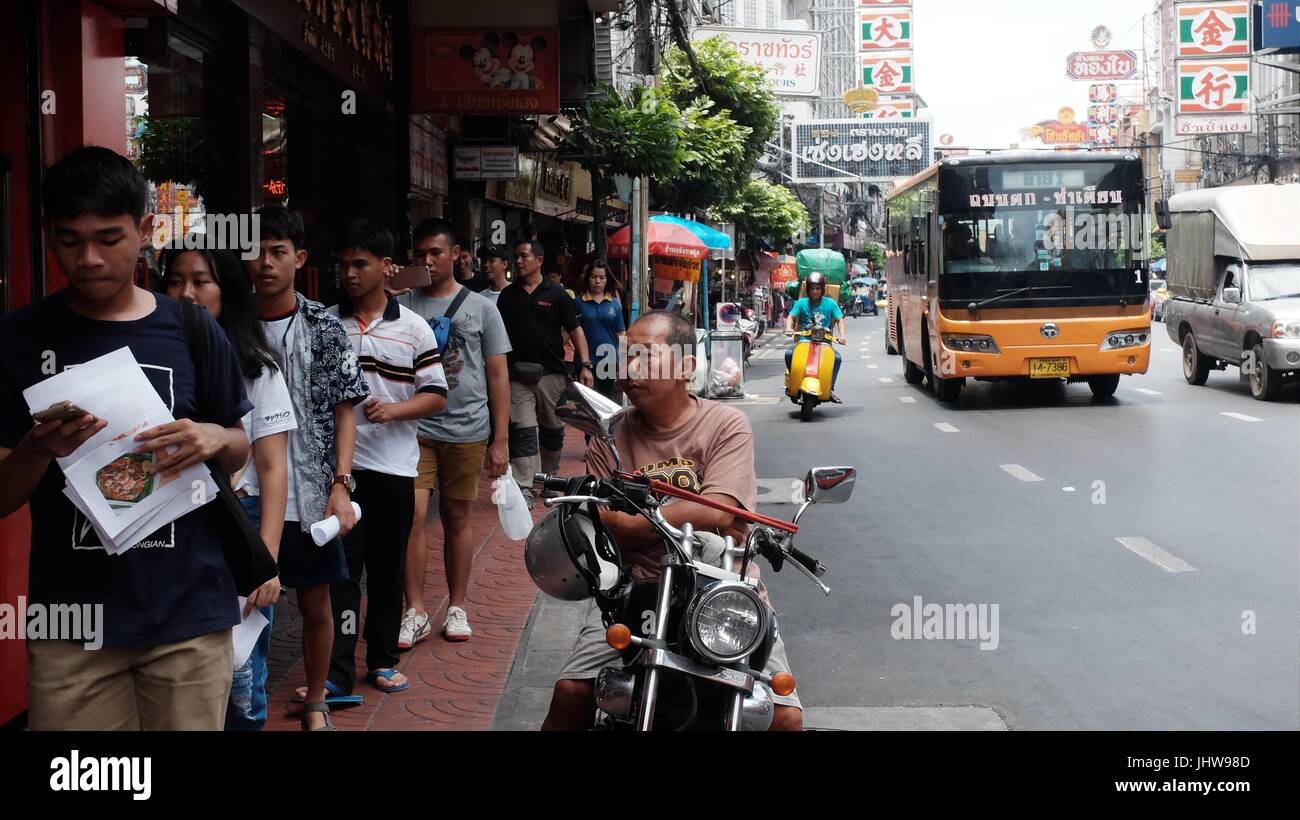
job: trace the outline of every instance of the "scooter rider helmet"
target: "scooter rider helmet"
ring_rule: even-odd
[[[623,577],[619,552],[608,534],[585,510],[566,504],[551,511],[537,523],[527,538],[524,557],[527,570],[536,586],[551,597],[567,601],[580,601],[590,598],[598,592],[606,593],[618,588]]]
[[[806,287],[810,290],[815,286],[819,286],[825,291],[827,287],[828,283],[827,277],[821,271],[813,271],[808,276],[806,282]]]

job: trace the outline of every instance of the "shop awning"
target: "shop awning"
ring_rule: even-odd
[[[682,226],[670,223],[650,221],[648,225],[648,240],[649,256],[679,257],[694,260],[701,260],[708,255],[709,248],[693,232]],[[626,226],[613,233],[608,239],[607,254],[609,258],[628,258],[631,253],[631,226]]]

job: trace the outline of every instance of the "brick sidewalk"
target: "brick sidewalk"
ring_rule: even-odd
[[[411,682],[410,688],[400,693],[382,693],[360,679],[356,693],[365,696],[365,705],[336,709],[331,715],[339,730],[488,730],[507,684],[513,660],[538,593],[523,565],[522,542],[509,541],[500,530],[497,513],[490,501],[491,482],[481,480],[479,499],[472,503],[471,520],[476,546],[466,608],[474,635],[468,642],[448,643],[438,634],[448,601],[444,570],[442,529],[436,518],[427,530],[429,547],[425,594],[435,634],[403,655],[399,668]],[[298,705],[289,701],[295,689],[305,683],[300,644],[300,621],[294,604],[282,603],[277,609],[271,661],[287,655],[294,660],[288,669],[273,669],[268,685],[268,730],[299,730]],[[561,472],[567,476],[581,471],[582,437],[575,431],[568,431]],[[364,672],[365,640],[358,639],[357,657],[359,674]],[[533,514],[536,519],[547,511],[539,503]]]

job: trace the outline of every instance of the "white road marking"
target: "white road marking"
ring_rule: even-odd
[[[869,369],[878,369],[878,365],[872,364],[870,364],[866,366]]]
[[[1077,488],[1071,487],[1063,487],[1062,490],[1064,492],[1075,492]]]
[[[902,403],[907,403],[912,404],[916,403],[915,397],[908,396],[904,396],[899,398]]]
[[[1162,395],[1161,391],[1157,391],[1145,388],[1135,388],[1136,392],[1142,393],[1147,395],[1156,396]]]
[[[1145,537],[1119,537],[1115,539],[1126,548],[1143,558],[1155,564],[1165,571],[1172,573],[1198,571],[1193,566],[1158,546]]]
[[[1261,422],[1262,419],[1248,415],[1232,412],[1222,412],[1220,415],[1246,422]]]
[[[961,431],[954,426],[948,423],[936,423],[932,425],[942,432],[949,433],[956,433]]]
[[[1043,478],[1024,467],[1018,464],[1007,464],[1003,465],[999,465],[1001,470],[1018,479],[1024,482],[1036,482],[1043,481]]]
[[[1177,352],[1177,350],[1178,349],[1165,347],[1166,348],[1161,348],[1161,352],[1167,352],[1165,353],[1173,352]]]
[[[879,381],[882,383],[891,383],[893,382],[892,378],[888,377],[879,377]]]

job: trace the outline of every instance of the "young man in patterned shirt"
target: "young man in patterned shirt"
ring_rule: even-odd
[[[261,254],[246,263],[255,288],[254,300],[265,325],[267,339],[284,364],[283,370],[299,427],[290,433],[288,450],[289,476],[286,515],[279,552],[280,578],[284,585],[296,588],[303,621],[303,646],[307,683],[295,697],[307,703],[302,716],[303,729],[332,728],[325,703],[352,701],[351,693],[327,681],[335,630],[329,584],[347,580],[348,570],[342,541],[338,538],[318,548],[309,534],[311,524],[336,514],[344,536],[357,524],[350,497],[356,485],[352,473],[356,428],[354,407],[369,395],[355,354],[341,323],[319,304],[294,291],[295,272],[306,263],[305,232],[300,214],[274,205],[259,209]]]

